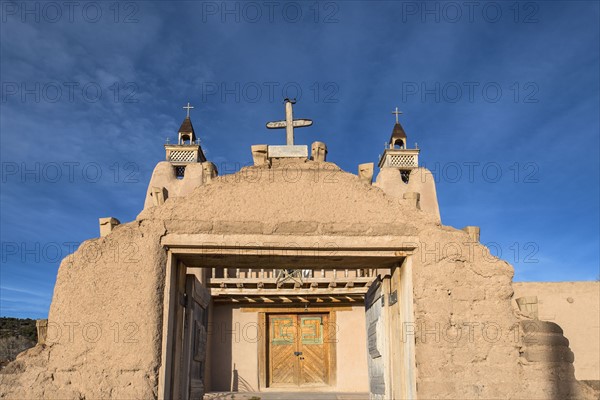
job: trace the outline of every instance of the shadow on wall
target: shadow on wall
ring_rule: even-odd
[[[574,364],[575,356],[569,346],[569,341],[564,335],[563,329],[557,323],[541,320],[538,316],[538,296],[527,296],[515,299],[520,312],[528,319],[521,320],[522,346],[520,351],[524,367],[528,370],[528,375],[542,388],[536,388],[532,391],[543,394],[545,398],[553,400],[580,399],[596,398],[592,388],[576,380]]]
[[[244,378],[240,377],[237,369],[235,363],[233,366],[231,391],[236,392],[255,392],[256,390],[252,387],[250,383],[245,380]]]
[[[524,358],[529,372],[535,375],[536,381],[542,384],[542,392],[545,398],[553,400],[580,399],[592,398],[590,389],[575,379],[574,368],[574,355],[570,348],[568,339],[563,335],[563,331],[557,323],[539,320],[526,320],[521,322],[522,330],[524,334],[523,343],[521,354]]]
[[[211,391],[230,391],[233,380],[232,371],[234,367],[232,365],[232,334],[233,330],[232,325],[232,307],[213,307],[213,318],[212,325],[209,330],[209,341],[211,348],[211,368],[210,372],[211,376]]]
[[[233,323],[233,313],[234,307],[229,305],[218,305],[213,308],[213,315],[212,324],[209,330],[209,343],[211,347],[210,386],[210,390],[214,392],[255,392],[256,390],[244,377],[240,376],[238,368],[234,361],[233,347],[242,340],[239,323]]]

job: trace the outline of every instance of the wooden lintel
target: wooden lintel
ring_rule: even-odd
[[[363,295],[367,293],[369,287],[348,287],[308,288],[299,288],[295,289],[291,288],[269,289],[261,289],[244,287],[242,288],[211,288],[211,295],[216,297],[220,296],[237,295],[237,296],[242,295],[267,296],[271,295],[276,296],[297,296],[324,295],[328,296],[333,295],[337,295],[341,296],[346,295]]]
[[[245,304],[257,306],[262,303],[263,305],[273,306],[277,304],[287,304],[291,306],[294,303],[298,305],[335,303],[337,306],[357,304],[363,300],[362,298],[353,296],[337,296],[315,297],[307,297],[297,296],[291,297],[285,296],[271,297],[271,298],[264,296],[260,297],[240,296],[229,296],[225,297],[218,297],[214,300],[219,303],[228,302],[240,304]]]
[[[284,281],[277,282],[277,278],[259,278],[248,277],[244,278],[209,278],[208,283],[212,285],[225,283],[232,284],[240,282],[246,284],[271,284],[273,285],[277,283],[284,284]],[[370,284],[375,278],[375,276],[371,277],[338,277],[334,280],[339,283],[344,283],[351,282],[357,284]],[[301,280],[306,284],[324,284],[329,283],[334,279],[330,277],[306,277]],[[288,280],[290,284],[293,280]]]

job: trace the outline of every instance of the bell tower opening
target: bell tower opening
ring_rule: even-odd
[[[393,144],[392,147],[392,148],[397,149],[404,149],[405,147],[404,141],[401,139],[396,139]]]

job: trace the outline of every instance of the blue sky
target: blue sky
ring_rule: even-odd
[[[98,217],[112,216],[131,222],[141,210],[153,166],[164,158],[165,137],[174,140],[188,100],[193,104],[192,119],[207,156],[225,174],[251,162],[250,145],[259,143],[284,144],[284,132],[265,130],[264,123],[283,118],[283,97],[296,97],[295,116],[314,119],[314,126],[297,131],[296,143],[327,142],[328,160],[353,173],[359,163],[376,162],[392,130],[396,105],[405,113],[400,117],[411,144],[418,141],[422,163],[435,173],[443,224],[459,227],[476,224],[482,228],[482,239],[515,267],[515,281],[593,280],[599,278],[599,2],[480,2],[471,7],[462,2],[254,2],[134,1],[130,2],[80,2],[71,9],[63,3],[2,2],[0,76],[2,82],[0,128],[2,168],[0,316],[46,317],[59,263],[78,243],[98,235]]]

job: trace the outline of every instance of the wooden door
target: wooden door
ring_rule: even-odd
[[[269,386],[275,387],[282,386],[320,386],[329,384],[329,375],[330,355],[328,343],[328,314],[270,314],[268,322],[269,326]]]
[[[183,361],[181,389],[181,396],[183,400],[202,400],[204,395],[205,387],[204,383],[205,379],[204,374],[207,340],[208,308],[210,297],[210,292],[204,287],[200,283],[194,275],[187,275],[186,280],[186,293],[183,350]]]
[[[386,339],[387,325],[386,316],[384,312],[384,286],[382,280],[378,277],[371,285],[365,298],[366,312],[366,320],[368,352],[368,362],[370,393],[370,398],[374,400],[386,400],[387,388],[386,382],[388,381],[387,365],[387,346]]]
[[[269,317],[269,334],[270,338],[269,343],[269,364],[270,386],[287,386],[298,385],[298,358],[296,352],[297,344],[295,321],[295,315],[274,315]]]

